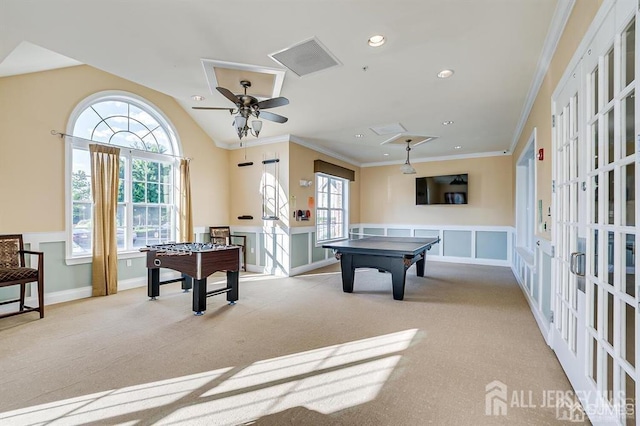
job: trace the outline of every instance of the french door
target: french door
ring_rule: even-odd
[[[580,123],[584,107],[580,89],[582,85],[582,67],[580,63],[555,99],[554,128],[553,126],[555,167],[554,180],[554,224],[553,228],[556,251],[554,259],[554,273],[553,312],[552,345],[568,376],[573,382],[579,381],[583,374],[581,366],[584,362],[584,353],[580,350],[584,345],[584,333],[580,333],[580,327],[585,321],[585,303],[583,267],[585,240],[584,214],[586,199],[583,189],[584,171],[582,167],[584,160],[584,130]]]
[[[552,345],[575,390],[581,393],[583,405],[594,423],[640,425],[636,398],[638,391],[638,291],[640,282],[635,257],[638,238],[637,225],[639,216],[636,201],[638,193],[637,150],[639,137],[637,91],[638,61],[636,27],[637,3],[621,0],[614,4],[578,63],[555,93],[553,103],[555,126],[553,132],[554,154],[554,223],[553,236],[556,252],[554,259],[554,321]]]

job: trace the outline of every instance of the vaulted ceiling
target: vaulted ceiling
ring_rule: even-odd
[[[280,73],[278,86],[268,94],[287,97],[291,104],[268,110],[290,118],[284,125],[265,120],[260,140],[246,138],[249,145],[288,135],[302,143],[362,166],[403,162],[405,157],[404,138],[435,137],[412,150],[412,161],[507,152],[511,151],[571,4],[569,0],[272,0],[225,1],[221,0],[88,1],[84,0],[3,0],[0,10],[0,76],[10,75],[84,63],[174,97],[219,146],[232,149],[240,146],[229,112],[192,110],[193,106],[234,107],[215,88],[216,82],[239,80],[244,73]],[[337,61],[338,65],[301,77],[268,56],[314,38]],[[214,78],[205,60],[230,65],[231,75],[214,74]],[[366,42],[373,34],[384,34],[386,42],[382,47],[372,48]],[[445,68],[455,71],[451,77],[443,80],[436,75]],[[205,96],[202,102],[193,101],[192,95]]]

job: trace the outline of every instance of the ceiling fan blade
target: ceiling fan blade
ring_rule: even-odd
[[[280,123],[284,123],[288,121],[288,118],[274,113],[260,111],[259,117],[268,120]]]
[[[238,97],[229,90],[223,87],[216,87],[216,89],[228,99],[232,102],[237,105],[239,102]]]
[[[289,104],[289,100],[287,98],[283,97],[276,97],[278,98],[274,98],[261,101],[257,103],[257,106],[261,109],[265,109],[277,107],[287,105]]]
[[[233,112],[233,108],[223,107],[192,107],[192,109],[201,110],[226,110],[232,112]]]

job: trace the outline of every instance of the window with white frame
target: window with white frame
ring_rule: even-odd
[[[123,94],[89,98],[76,107],[69,127],[72,131],[69,167],[70,173],[68,229],[71,229],[68,256],[82,256],[92,253],[92,217],[91,174],[89,144],[97,143],[121,147],[120,156],[119,185],[117,215],[117,243],[119,252],[132,251],[144,246],[175,240],[177,203],[175,185],[179,171],[177,165],[178,145],[175,133],[168,122],[157,109],[136,97]]]
[[[348,237],[348,213],[349,197],[348,193],[349,181],[345,179],[320,173],[316,173],[316,241],[320,242],[339,239],[343,239]]]

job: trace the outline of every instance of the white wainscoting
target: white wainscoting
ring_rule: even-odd
[[[514,246],[513,253],[513,263],[511,267],[515,277],[519,284],[531,309],[533,315],[547,344],[551,344],[551,318],[552,314],[551,299],[552,280],[551,261],[554,249],[551,242],[545,239],[540,238],[536,238],[536,248],[534,253]],[[545,259],[550,259],[546,263]],[[514,235],[513,233],[515,243],[515,232]]]
[[[511,260],[519,259],[513,248],[513,227],[453,226],[441,225],[435,226],[395,224],[351,224],[348,229],[362,234],[365,230],[373,230],[380,235],[393,235],[406,234],[410,236],[429,234],[440,236],[441,240],[438,249],[427,252],[427,258],[444,262],[478,264],[512,267],[522,286],[521,278]],[[315,226],[308,226],[288,228],[275,223],[275,226],[232,226],[230,231],[255,235],[255,251],[251,257],[256,259],[254,264],[247,264],[247,271],[257,273],[281,276],[292,276],[337,263],[329,249],[319,254],[315,239]],[[78,288],[47,292],[47,283],[60,278],[45,274],[45,305],[51,305],[92,296],[90,282],[80,284]],[[497,259],[479,257],[477,248],[478,238],[483,232],[487,235],[507,235],[503,258]],[[29,244],[32,250],[39,250],[42,243],[66,242],[66,232],[53,232],[51,233],[32,233],[24,234],[25,244]],[[146,269],[144,275],[120,281],[118,285],[120,290],[146,286]],[[208,241],[208,227],[198,226],[194,228],[195,240],[199,242]],[[296,253],[296,261],[292,264],[292,252],[295,248],[293,242],[296,238],[296,247],[301,244],[301,237],[306,247],[306,254]],[[66,259],[61,259],[61,264],[56,264],[56,268],[73,268],[76,264],[69,264]],[[166,277],[178,276],[175,271],[166,270],[162,273],[163,279],[171,279]],[[28,303],[34,304],[35,297],[27,297]],[[466,252],[464,256],[454,255],[459,252]],[[34,295],[36,290],[32,288],[29,294]],[[460,235],[465,237],[461,240],[456,240]],[[135,253],[137,257],[145,254]],[[8,307],[2,306],[0,312]]]

